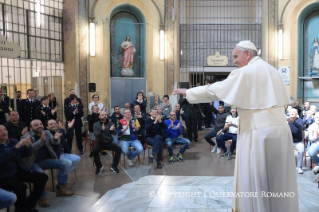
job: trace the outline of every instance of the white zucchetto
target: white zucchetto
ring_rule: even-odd
[[[242,41],[237,44],[236,46],[240,47],[245,49],[254,50],[258,52],[258,51],[255,45],[250,41],[246,40],[247,41]]]

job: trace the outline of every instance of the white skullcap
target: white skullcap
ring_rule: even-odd
[[[251,41],[245,40],[247,41],[243,41],[239,42],[236,46],[240,47],[245,49],[254,50],[258,52],[256,47]]]

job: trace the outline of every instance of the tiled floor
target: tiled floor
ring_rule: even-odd
[[[184,156],[185,162],[176,162],[170,166],[168,162],[167,150],[164,150],[165,160],[163,169],[156,169],[156,163],[148,165],[147,149],[145,153],[145,160],[141,152],[141,165],[139,166],[137,160],[134,167],[123,167],[123,156],[119,166],[120,174],[113,173],[109,169],[113,160],[110,155],[105,156],[101,154],[101,161],[105,167],[100,175],[95,175],[95,167],[93,167],[93,158],[89,158],[88,150],[81,158],[81,160],[76,169],[77,177],[77,181],[73,172],[69,176],[68,188],[74,191],[76,195],[69,197],[56,197],[52,191],[51,181],[49,178],[46,188],[50,202],[51,200],[51,207],[38,209],[41,211],[47,212],[74,211],[80,212],[95,211],[107,212],[112,211],[177,211],[230,211],[231,203],[231,198],[204,197],[204,191],[232,191],[232,183],[235,159],[229,161],[225,159],[221,159],[216,153],[210,153],[208,144],[203,138],[205,134],[209,132],[207,129],[199,133],[199,143],[192,142],[191,147]],[[317,211],[319,207],[317,199],[319,195],[319,190],[316,184],[312,182],[315,177],[309,169],[302,175],[298,175],[299,200],[300,211]],[[190,197],[179,197],[158,195],[169,191],[186,192],[201,192],[202,196]],[[175,154],[179,149],[178,145],[174,151]],[[78,154],[74,147],[74,153]]]

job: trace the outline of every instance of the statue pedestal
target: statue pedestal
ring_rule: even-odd
[[[122,68],[121,72],[120,72],[122,77],[134,77],[134,71],[132,69],[128,68]]]

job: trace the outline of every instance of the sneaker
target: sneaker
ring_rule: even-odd
[[[211,151],[211,153],[212,153],[216,152],[217,148],[217,145],[213,146],[213,147]]]
[[[89,157],[93,157],[93,152],[91,152],[89,156]]]
[[[177,153],[175,157],[175,158],[181,162],[184,162],[184,158],[183,160],[182,155]]]
[[[225,153],[221,154],[220,158],[224,158],[228,156],[228,152],[223,152]]]
[[[111,166],[111,168],[110,168],[113,172],[118,173],[119,173],[119,169],[116,167],[115,166]]]
[[[296,169],[299,174],[303,174],[304,173],[302,169],[299,167],[296,168]]]
[[[83,155],[85,153],[82,151],[80,151],[80,155]]]
[[[42,207],[49,207],[51,205],[47,197],[43,197],[45,198],[42,198],[38,200],[38,204]]]
[[[231,160],[232,159],[232,155],[229,151],[227,158],[227,160]]]
[[[315,166],[312,170],[315,175],[319,173],[319,166]]]
[[[101,172],[104,167],[103,164],[101,167],[97,167],[96,170],[96,175],[101,174]]]
[[[160,160],[157,164],[157,168],[160,169],[162,169],[162,162]]]
[[[221,152],[220,148],[217,148],[217,154],[220,154]]]
[[[129,166],[133,166],[133,161],[131,160],[127,157],[128,162]]]
[[[153,161],[154,157],[150,157],[149,159],[149,163],[153,163]]]
[[[175,157],[171,156],[169,162],[169,164],[172,164],[174,162],[174,158]]]

